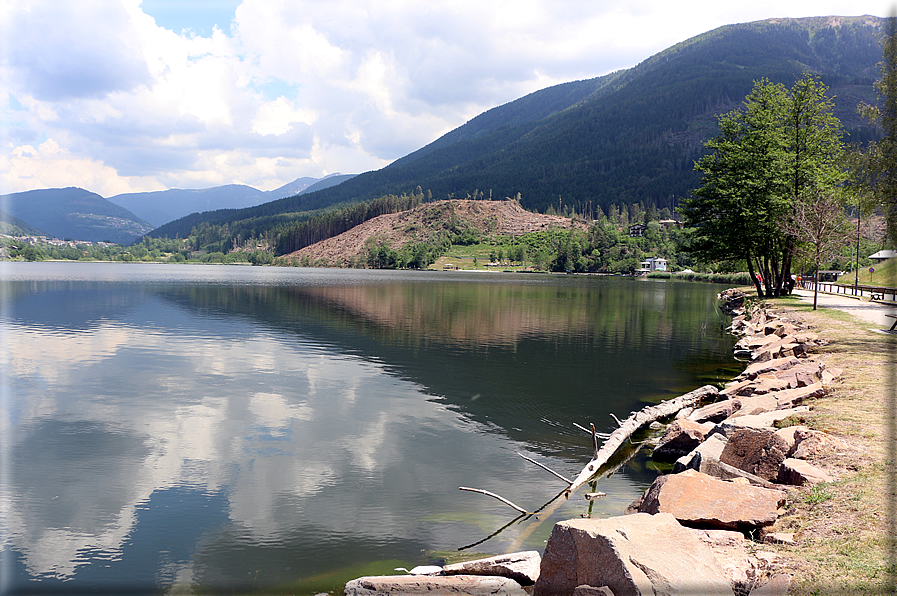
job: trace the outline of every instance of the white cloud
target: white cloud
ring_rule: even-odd
[[[252,131],[264,136],[271,135],[281,135],[292,129],[293,123],[301,123],[312,124],[317,117],[315,111],[295,107],[293,103],[282,96],[272,102],[267,102],[260,107],[253,121]]]
[[[86,0],[76,3],[49,0],[9,0],[0,19],[0,82],[13,98],[0,106],[0,122],[4,126],[2,183],[6,192],[75,184],[108,196],[111,188],[123,192],[244,182],[268,190],[298,177],[374,170],[428,143],[485,110],[553,84],[597,76],[633,65],[677,42],[724,24],[768,18],[867,13],[884,16],[894,10],[890,2],[798,1],[785,4],[764,0],[743,6],[700,0],[682,4],[651,0],[630,5],[606,0],[584,3],[579,0],[436,0],[424,3],[401,0],[361,3],[356,0],[243,0],[229,26],[221,23],[206,37],[166,30],[141,9],[140,0]],[[60,152],[38,149],[51,138]]]

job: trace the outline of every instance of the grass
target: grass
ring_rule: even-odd
[[[892,287],[897,286],[897,258],[892,258],[872,266],[874,273],[870,273],[868,267],[860,268],[858,272],[859,274],[859,284]],[[856,280],[857,276],[857,272],[849,272],[838,278],[838,283],[853,284]]]
[[[815,357],[828,367],[843,369],[842,379],[830,387],[825,398],[815,401],[807,423],[813,428],[827,431],[840,440],[839,445],[815,457],[811,462],[827,470],[837,479],[833,482],[798,488],[789,493],[786,510],[773,527],[773,532],[795,532],[797,545],[763,545],[762,550],[774,550],[787,560],[786,570],[794,575],[790,594],[889,594],[897,592],[897,547],[893,522],[896,483],[894,475],[895,443],[894,369],[897,362],[897,337],[868,331],[869,326],[840,311],[828,309],[813,311],[810,306],[789,296],[766,301],[773,309],[802,322],[829,343],[816,349]]]

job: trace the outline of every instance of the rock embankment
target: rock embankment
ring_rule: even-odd
[[[736,346],[736,354],[751,360],[744,372],[721,391],[715,403],[680,411],[654,448],[655,459],[675,460],[672,474],[660,475],[623,516],[606,519],[574,519],[555,525],[540,562],[537,553],[506,555],[511,561],[527,559],[528,573],[524,575],[488,561],[465,563],[453,577],[444,570],[439,576],[413,579],[362,578],[346,585],[346,594],[428,593],[433,594],[473,593],[554,595],[693,594],[773,595],[787,593],[791,577],[773,552],[758,551],[749,538],[763,542],[790,542],[794,536],[771,531],[790,490],[797,486],[833,480],[830,473],[810,463],[817,454],[844,448],[835,437],[800,424],[815,400],[825,396],[826,387],[837,380],[842,371],[828,369],[811,354],[821,339],[795,323],[757,307],[745,314],[741,295],[723,294],[727,307],[735,311],[731,331],[742,336]]]

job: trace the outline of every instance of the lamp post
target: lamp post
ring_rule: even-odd
[[[859,200],[858,198],[857,207],[857,226],[856,249],[855,279],[855,295],[857,294],[858,290],[859,256],[860,244],[860,214],[861,216]]]

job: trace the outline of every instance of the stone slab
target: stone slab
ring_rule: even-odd
[[[831,482],[835,479],[819,468],[803,460],[798,459],[788,458],[783,461],[778,472],[777,478],[780,483],[797,486],[801,486],[811,484],[816,484],[822,482]]]
[[[555,525],[545,550],[540,577],[535,586],[534,596],[566,596],[573,593],[577,586],[608,586],[616,595],[636,595],[653,596],[657,594],[679,595],[708,594],[732,596],[734,592],[720,569],[713,552],[690,531],[679,524],[671,514],[639,514],[603,519],[578,519],[563,521]]]
[[[691,469],[681,473],[662,476],[657,478],[642,498],[638,511],[652,514],[669,513],[682,523],[693,527],[745,531],[774,523],[778,516],[777,509],[784,503],[785,495],[781,491],[719,480]]]
[[[368,576],[352,580],[345,585],[345,596],[394,596],[400,594],[426,594],[430,596],[445,596],[463,594],[473,596],[527,596],[527,592],[516,581],[502,577],[469,575],[439,576],[398,575],[394,576]]]
[[[538,551],[525,551],[448,565],[443,568],[443,574],[448,575],[464,574],[469,575],[481,575],[506,577],[512,579],[525,586],[534,584],[538,578],[541,562],[541,557]]]

